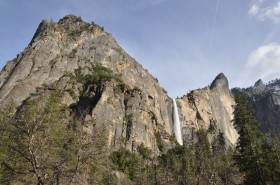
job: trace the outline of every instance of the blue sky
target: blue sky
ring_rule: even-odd
[[[0,0],[0,68],[4,66],[7,61],[12,59],[27,46],[42,19],[51,19],[56,21],[68,14],[80,15],[87,23],[92,21],[104,27],[106,31],[112,33],[120,45],[132,56],[159,80],[160,84],[166,89],[171,97],[181,96],[191,90],[209,85],[216,75],[222,72],[227,76],[231,87],[246,87],[252,85],[260,78],[266,82],[280,76],[280,0],[24,0]]]

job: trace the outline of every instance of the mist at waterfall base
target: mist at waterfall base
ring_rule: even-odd
[[[173,99],[173,117],[174,127],[174,131],[177,142],[181,145],[183,145],[183,141],[182,137],[181,126],[179,118],[178,110],[176,101],[177,100]]]

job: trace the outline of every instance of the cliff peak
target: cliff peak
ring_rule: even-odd
[[[265,85],[262,80],[263,79],[259,79],[254,85],[254,87],[265,86]]]
[[[77,22],[84,22],[80,16],[72,15],[74,14],[70,14],[68,15],[67,15],[62,18],[58,21],[58,24],[65,24],[65,23],[69,24]]]
[[[104,32],[104,28],[98,25],[93,22],[89,23],[84,21],[80,16],[76,16],[71,14],[67,15],[59,20],[58,22],[53,22],[55,21],[45,19],[41,21],[29,45],[30,46],[35,42],[38,40],[42,39],[43,37],[47,37],[58,40],[63,39],[65,40],[66,36],[69,39],[74,39],[79,40],[76,38],[85,38],[87,34],[85,33],[93,33],[94,35],[109,34]]]
[[[252,92],[255,94],[260,94],[264,93],[264,92],[266,88],[266,87],[262,80],[260,78],[254,85],[252,89]]]
[[[210,87],[211,90],[215,89],[224,90],[228,91],[229,89],[228,81],[226,77],[223,73],[220,73],[214,80],[211,84]]]

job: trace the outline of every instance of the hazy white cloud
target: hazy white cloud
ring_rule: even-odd
[[[238,76],[237,77],[233,82],[234,86],[243,87],[247,87],[252,85],[259,79],[261,79],[267,82],[275,78],[279,78],[280,74],[280,44],[278,43],[268,43],[270,44],[263,45],[254,50],[249,56],[245,65],[242,71],[240,71]]]
[[[259,5],[257,4],[252,4],[252,6],[250,8],[248,13],[251,15],[257,15],[259,13],[260,9]]]
[[[265,21],[269,20],[275,22],[275,23],[279,23],[280,21],[280,0],[255,0],[251,5],[249,11],[248,10],[249,15],[254,16],[259,20],[261,21]]]
[[[251,53],[246,64],[246,71],[250,71],[252,75],[262,79],[267,79],[275,77],[275,76],[280,74],[280,44],[276,43],[272,43],[265,45],[261,46],[255,50]]]

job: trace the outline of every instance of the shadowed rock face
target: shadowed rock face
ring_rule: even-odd
[[[263,79],[259,79],[254,85],[254,87],[265,87],[265,85],[262,80]]]
[[[255,110],[255,114],[259,122],[260,127],[262,131],[268,132],[268,131],[280,133],[280,80],[276,79],[265,85],[262,80],[258,80],[252,87],[246,88],[240,89],[242,88],[236,89],[238,88],[232,89],[232,93],[241,92],[245,94],[249,97],[249,98],[252,105]]]
[[[228,80],[227,80],[226,76],[222,73],[220,73],[214,80],[211,84],[210,87],[211,90],[214,90],[215,89],[221,92],[221,93],[224,92],[228,92],[229,90]]]
[[[259,100],[254,102],[254,103],[256,110],[256,115],[261,124],[260,127],[263,131],[268,132],[268,131],[280,133],[280,93],[278,92],[269,92],[265,94],[264,97]]]
[[[155,78],[120,47],[112,36],[97,25],[84,22],[80,17],[69,15],[61,19],[58,23],[46,20],[41,22],[35,34],[27,48],[14,59],[8,62],[0,73],[0,105],[3,107],[12,101],[18,106],[22,105],[24,101],[35,96],[43,97],[55,88],[59,88],[62,96],[63,103],[74,108],[75,118],[82,121],[86,133],[93,134],[95,126],[105,125],[108,131],[108,145],[113,149],[117,149],[122,146],[134,151],[142,143],[157,153],[160,149],[164,151],[173,146],[173,136],[172,100],[160,86]],[[230,121],[232,117],[232,98],[228,88],[228,83],[225,75],[219,74],[209,88],[195,90],[182,98],[177,99],[184,137],[188,141],[194,141],[194,132],[202,128],[211,130],[213,138],[219,132],[223,132],[228,145],[234,145],[237,135]],[[89,81],[85,76],[99,75],[107,77],[105,81]],[[95,66],[102,66],[102,69]]]
[[[252,88],[252,93],[255,94],[260,94],[264,93],[266,87],[262,80],[260,78],[254,85]]]

